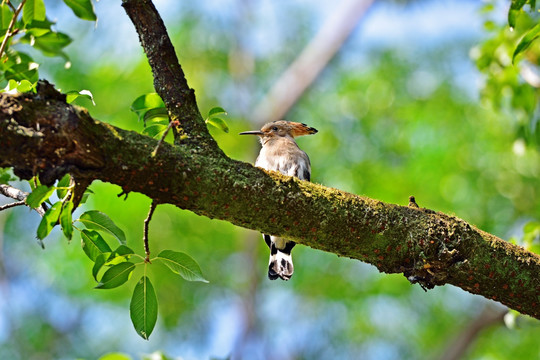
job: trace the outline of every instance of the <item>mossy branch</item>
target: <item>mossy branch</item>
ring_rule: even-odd
[[[525,314],[540,318],[540,256],[482,231],[455,217],[428,210],[389,204],[263,170],[227,157],[220,151],[192,152],[188,146],[173,146],[164,142],[157,156],[151,156],[157,141],[132,131],[127,131],[92,119],[85,110],[66,104],[65,99],[46,83],[41,83],[37,94],[0,95],[0,167],[13,167],[16,175],[26,179],[38,173],[42,182],[49,185],[69,172],[79,179],[91,180],[97,179],[119,185],[126,194],[132,191],[143,193],[158,203],[168,203],[210,218],[218,218],[246,228],[289,238],[304,245],[367,262],[387,273],[403,273],[409,280],[430,288],[436,285],[452,284],[465,290],[500,302]]]

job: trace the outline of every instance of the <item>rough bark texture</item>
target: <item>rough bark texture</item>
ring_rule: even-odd
[[[65,104],[65,98],[46,83],[41,83],[36,94],[0,95],[0,167],[11,166],[17,175],[24,179],[38,173],[43,183],[51,184],[69,171],[81,185],[97,179],[121,186],[126,194],[132,190],[145,194],[159,203],[169,203],[207,217],[225,220],[237,225],[267,233],[286,237],[308,246],[368,262],[387,273],[402,273],[412,282],[417,282],[427,288],[448,283],[502,303],[525,314],[540,318],[540,257],[475,228],[460,219],[425,209],[410,208],[389,204],[259,169],[226,157],[211,138],[199,113],[192,90],[188,87],[161,19],[150,0],[126,0],[123,5],[136,27],[154,73],[156,89],[163,99],[173,119],[179,120],[187,138],[179,147],[164,143],[157,156],[151,156],[156,140],[94,120],[85,110]]]

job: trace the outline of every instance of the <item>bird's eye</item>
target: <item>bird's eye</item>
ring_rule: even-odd
[[[273,127],[272,129],[273,131],[277,131],[279,129],[277,127]]]

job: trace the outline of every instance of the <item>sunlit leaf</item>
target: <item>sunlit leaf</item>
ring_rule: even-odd
[[[26,1],[23,7],[23,14],[22,18],[24,23],[28,23],[35,19],[41,21],[45,20],[45,15],[46,11],[44,1],[42,0],[26,0]]]
[[[166,108],[160,96],[156,93],[147,93],[149,94],[142,95],[135,99],[131,106],[131,110],[137,114],[139,121],[144,120],[145,115],[149,110],[159,108]]]
[[[72,214],[73,208],[74,205],[72,201],[68,201],[63,204],[63,205],[61,214],[59,220],[60,218],[60,223],[64,236],[69,240],[71,240],[73,232],[72,218]]]
[[[130,305],[130,316],[133,324],[138,334],[145,339],[148,339],[152,332],[157,321],[158,309],[158,304],[156,295],[153,287],[148,277],[143,276],[139,281],[135,287],[134,290]]]
[[[148,136],[155,138],[160,138],[166,130],[168,126],[166,125],[159,124],[156,124],[145,127],[141,133]]]
[[[83,250],[88,257],[94,262],[98,256],[105,253],[109,253],[112,251],[107,243],[99,233],[99,232],[92,230],[83,229],[81,232],[81,243]]]
[[[69,174],[67,174],[63,176],[61,180],[59,180],[56,186],[57,186],[56,192],[59,199],[63,199],[67,194],[68,190],[65,188],[69,187],[71,178]]]
[[[108,265],[114,265],[123,262],[127,261],[133,254],[134,256],[134,252],[132,249],[125,245],[120,245],[119,247],[112,252],[106,261],[107,266]]]
[[[223,108],[219,107],[214,107],[209,111],[208,116],[209,117],[210,117],[223,114],[226,115],[227,115],[227,113]]]
[[[532,43],[535,40],[540,36],[540,24],[536,24],[533,28],[529,30],[526,34],[521,40],[517,46],[514,52],[512,59],[513,63],[515,60],[516,56],[525,51]]]
[[[125,354],[121,353],[109,353],[100,357],[98,360],[131,360],[133,359],[129,356]]]
[[[170,250],[164,250],[158,254],[157,259],[161,260],[164,264],[168,266],[173,272],[178,274],[188,281],[194,281],[209,282],[204,277],[200,268],[197,262],[187,254],[181,252],[177,252]]]
[[[78,220],[83,223],[86,227],[90,229],[101,230],[105,230],[118,239],[120,243],[125,244],[126,242],[125,233],[112,221],[108,215],[99,211],[95,210],[91,210],[82,214]]]
[[[135,264],[128,262],[123,262],[113,266],[106,271],[103,275],[99,283],[95,288],[100,289],[109,289],[117,287],[123,284],[129,280],[131,274],[135,267]]]
[[[45,238],[51,231],[57,223],[62,209],[62,202],[58,201],[49,208],[44,215],[38,227],[37,232],[37,238],[41,240]]]
[[[206,123],[211,125],[227,133],[229,132],[229,128],[227,124],[223,119],[215,117],[211,117],[206,120]]]
[[[25,79],[21,80],[17,87],[17,90],[22,93],[23,92],[27,92],[31,90],[35,87],[36,84],[29,81]]]
[[[55,189],[54,187],[49,187],[44,185],[40,185],[33,191],[28,196],[25,201],[27,205],[33,208],[37,208],[39,206],[47,199],[51,196]]]
[[[75,15],[83,20],[96,21],[97,17],[94,11],[94,8],[91,0],[64,0],[64,3],[71,8]]]
[[[13,16],[13,12],[12,11],[7,4],[3,3],[0,6],[0,30],[3,30],[3,34],[5,31],[9,26],[9,22],[10,23]]]
[[[66,93],[66,102],[70,104],[74,101],[79,98],[85,98],[91,101],[94,106],[96,105],[94,101],[93,94],[88,90],[83,90],[79,91],[70,91]]]

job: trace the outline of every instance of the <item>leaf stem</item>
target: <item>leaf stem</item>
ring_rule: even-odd
[[[146,256],[144,260],[145,262],[146,263],[151,263],[150,258],[150,251],[149,247],[148,234],[149,224],[150,222],[157,204],[154,200],[150,206],[149,212],[147,217],[144,221],[144,225],[143,238],[145,252]]]
[[[170,130],[173,126],[174,125],[178,126],[178,121],[170,121],[168,126],[167,128],[158,142],[151,156],[154,157],[156,156],[165,138]]]
[[[7,4],[12,10],[13,11],[15,12],[16,10],[14,6],[13,5],[10,0],[3,0],[2,3],[2,5],[7,3]]]
[[[20,12],[25,4],[26,0],[22,0],[18,7],[14,10],[14,13],[7,30],[1,45],[0,46],[0,58],[2,58],[7,45],[8,40],[13,36],[12,30]],[[12,8],[14,8],[13,7],[9,1],[8,0],[8,4],[10,4]]]

